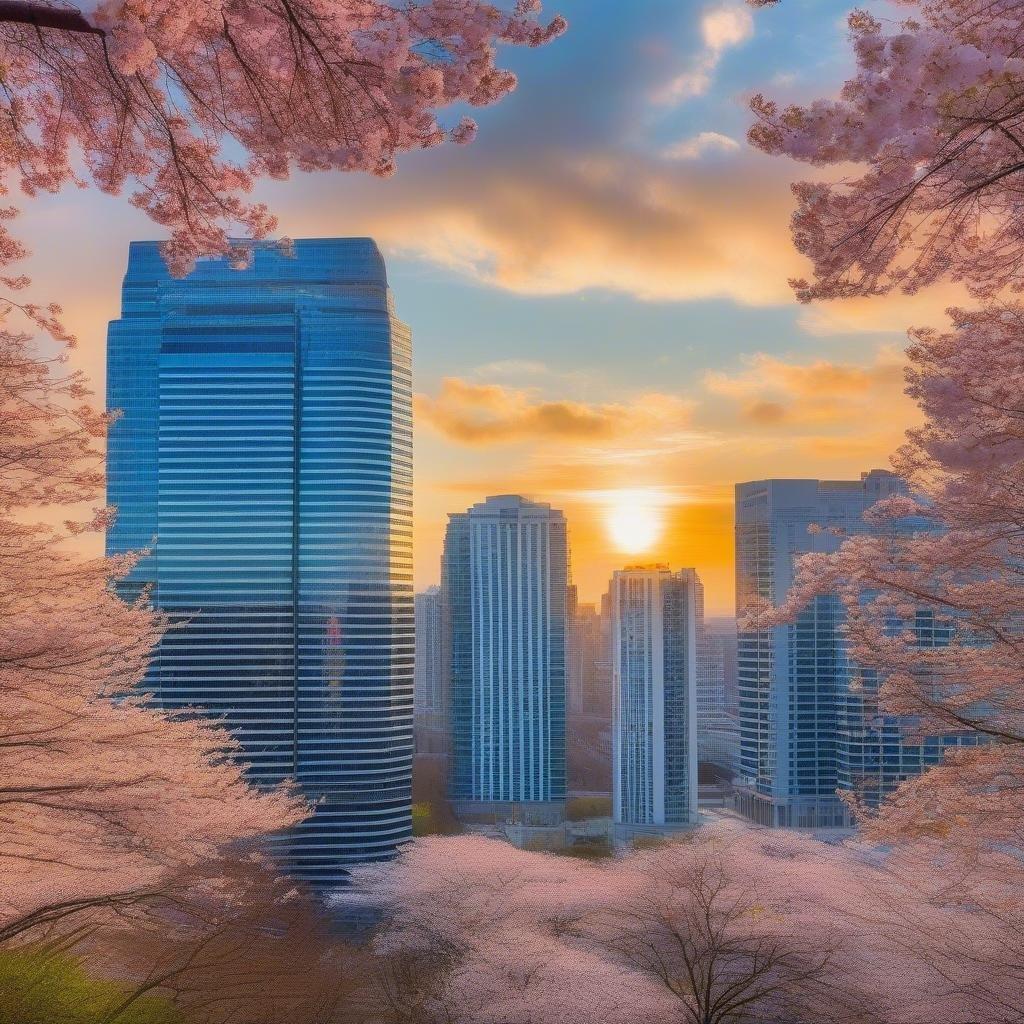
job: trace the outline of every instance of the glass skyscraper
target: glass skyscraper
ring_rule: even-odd
[[[666,566],[636,566],[615,572],[611,584],[613,703],[613,813],[618,833],[661,832],[684,828],[697,821],[697,654],[703,623],[703,586],[694,569],[685,569],[673,574]]]
[[[294,777],[317,808],[307,821],[275,842],[296,875],[318,885],[338,884],[351,864],[388,858],[410,835],[413,688],[411,343],[409,330],[395,317],[382,257],[372,239],[296,240],[291,256],[272,243],[251,243],[251,265],[239,271],[222,259],[203,259],[186,279],[170,278],[155,242],[132,243],[123,290],[122,317],[109,325],[107,408],[122,411],[109,436],[108,499],[119,515],[106,540],[110,554],[150,548],[123,587],[130,598],[145,586],[171,626],[155,652],[147,685],[165,709],[199,708],[225,723],[242,743],[251,779],[263,785]]]
[[[561,512],[516,496],[497,496],[449,517],[442,569],[450,687],[452,756],[449,789],[458,813],[468,817],[510,813],[530,824],[561,817],[566,793],[565,721],[568,558],[566,523]]]
[[[842,630],[844,611],[836,594],[816,598],[792,623],[763,630],[740,630],[738,640],[740,751],[737,808],[751,819],[766,826],[808,828],[847,826],[853,822],[837,791],[856,791],[870,804],[878,802],[909,778],[940,762],[947,745],[970,740],[966,737],[931,737],[916,743],[908,739],[904,721],[878,713],[878,679],[850,663]],[[875,469],[856,481],[768,480],[736,485],[737,613],[740,619],[759,602],[781,603],[793,582],[796,558],[806,552],[834,552],[845,536],[874,529],[862,519],[866,509],[888,496],[907,492],[905,482],[890,472]],[[917,629],[918,642],[925,646],[945,643],[944,631],[922,614]],[[923,523],[908,520],[900,529],[922,528]]]

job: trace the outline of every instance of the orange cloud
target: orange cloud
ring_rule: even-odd
[[[913,406],[903,393],[904,358],[894,350],[883,348],[877,352],[873,362],[866,364],[842,363],[821,359],[805,364],[795,363],[762,353],[750,357],[745,368],[739,373],[712,372],[705,375],[704,386],[709,394],[733,400],[737,405],[725,411],[755,424],[795,428],[816,427],[862,431],[865,422],[906,424],[912,413]]]
[[[423,258],[483,282],[522,294],[551,295],[603,289],[653,301],[680,301],[722,296],[746,305],[783,304],[793,301],[786,278],[807,274],[807,266],[790,244],[788,223],[793,203],[789,187],[791,170],[755,153],[732,154],[712,162],[667,160],[609,148],[577,153],[549,149],[531,152],[529,161],[505,151],[490,157],[482,148],[448,167],[419,161],[415,172],[386,181],[354,178],[345,182],[344,202],[327,195],[316,201],[322,182],[310,178],[302,205],[283,186],[263,189],[291,236],[337,232],[372,234],[391,252]]]
[[[691,404],[673,396],[654,394],[640,396],[628,404],[618,403],[589,404],[570,400],[549,400],[537,397],[535,390],[512,388],[494,384],[478,384],[454,377],[444,379],[437,396],[416,395],[415,414],[451,440],[472,445],[555,439],[570,442],[612,441],[668,428],[681,428],[690,418]]]

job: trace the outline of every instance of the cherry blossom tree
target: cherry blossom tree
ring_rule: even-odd
[[[133,181],[132,202],[172,233],[165,251],[171,267],[183,273],[198,255],[229,253],[244,261],[244,248],[231,249],[231,228],[262,238],[274,231],[275,221],[265,206],[245,199],[258,176],[286,177],[290,170],[361,170],[389,176],[399,152],[472,139],[477,128],[468,117],[445,129],[438,120],[437,109],[460,102],[478,106],[496,101],[516,86],[515,75],[496,66],[495,43],[541,45],[565,29],[564,19],[538,23],[539,0],[518,0],[510,13],[480,0],[429,0],[396,4],[374,0],[105,0],[97,4],[0,2],[0,47],[4,68],[0,105],[4,121],[0,174],[6,190],[17,186],[28,196],[91,180],[103,191],[117,193]],[[6,262],[19,248],[6,230],[0,237],[0,261]]]
[[[962,1020],[1018,1020],[1024,964],[1020,850],[1024,849],[1024,664],[1021,654],[1024,405],[1024,309],[1013,296],[1024,288],[1021,247],[1024,104],[1024,10],[1012,0],[903,0],[910,17],[896,26],[859,11],[849,17],[858,70],[836,98],[783,109],[758,95],[750,138],[757,147],[821,166],[855,164],[860,169],[845,178],[797,183],[793,238],[814,267],[813,279],[792,282],[801,301],[914,291],[943,281],[963,283],[982,303],[978,309],[950,309],[951,330],[911,330],[906,388],[926,416],[893,459],[915,497],[890,499],[868,512],[878,532],[850,539],[832,556],[807,556],[784,606],[765,616],[764,625],[784,621],[817,595],[837,592],[845,608],[851,658],[880,681],[879,709],[899,716],[910,733],[974,738],[980,745],[948,752],[943,764],[902,785],[877,811],[860,807],[867,840],[894,845],[888,864],[911,897],[881,900],[887,909],[872,926],[936,979],[932,1000],[954,991],[968,997]],[[942,639],[937,645],[919,643],[922,622]],[[908,516],[926,527],[907,537]]]
[[[914,732],[941,736],[956,732],[985,741],[983,746],[949,753],[944,764],[905,784],[867,825],[873,839],[911,841],[938,834],[968,862],[995,856],[1009,844],[1020,850],[1024,831],[1021,803],[1024,663],[1021,659],[1021,481],[1022,308],[1005,296],[1024,287],[1020,242],[1024,207],[1019,186],[1024,166],[1024,69],[1017,55],[1024,40],[1024,12],[1010,0],[924,0],[904,3],[912,17],[892,27],[860,11],[849,18],[859,71],[836,98],[783,109],[759,96],[752,101],[757,120],[749,135],[755,146],[819,165],[854,163],[865,169],[839,181],[799,183],[793,229],[797,246],[813,262],[814,280],[793,282],[801,300],[912,291],[943,280],[963,282],[985,303],[977,310],[950,310],[952,331],[912,330],[907,389],[926,415],[925,426],[910,432],[894,463],[918,497],[889,500],[870,512],[881,534],[852,538],[833,556],[807,557],[777,622],[820,593],[838,592],[845,606],[851,656],[881,679],[880,709],[903,717]],[[924,519],[928,526],[912,537],[893,527],[910,515]],[[944,640],[930,647],[917,642],[923,617]]]
[[[661,986],[677,1006],[676,1018],[686,1024],[725,1024],[748,1021],[849,1020],[877,1020],[862,998],[853,998],[844,969],[849,967],[854,951],[844,949],[837,929],[829,927],[828,920],[793,904],[798,895],[787,871],[762,870],[746,836],[707,836],[632,858],[607,907],[587,917],[582,931],[618,959]],[[809,919],[806,929],[794,926],[799,915]],[[770,891],[774,881],[782,881],[782,889]],[[821,910],[821,899],[809,905]]]
[[[88,393],[80,374],[64,372],[63,363],[40,360],[27,336],[0,330],[0,875],[0,942],[74,914],[127,908],[167,897],[167,882],[181,870],[215,862],[227,847],[287,826],[302,817],[302,803],[285,790],[260,794],[247,785],[227,734],[200,719],[171,719],[146,706],[136,691],[161,624],[143,603],[128,606],[115,595],[110,583],[131,568],[132,559],[83,559],[65,550],[66,535],[106,522],[104,510],[90,524],[69,523],[65,530],[24,521],[39,506],[61,507],[97,499],[103,471],[98,446],[108,419],[87,405]],[[29,310],[38,320],[50,314]]]
[[[976,294],[990,298],[1004,288],[1024,289],[1024,248],[1018,183],[1024,168],[1024,73],[1019,56],[1024,39],[1024,19],[1015,0],[894,0],[909,11],[904,23],[892,26],[862,10],[850,15],[849,24],[858,74],[844,84],[838,98],[782,107],[758,94],[751,103],[757,121],[748,134],[755,147],[820,166],[854,164],[864,171],[833,181],[800,182],[793,187],[798,202],[792,228],[796,247],[813,262],[814,279],[792,282],[801,300],[883,294],[897,288],[909,293],[944,279],[963,282]]]
[[[921,862],[881,857],[873,845],[833,846],[800,835],[719,825],[649,850],[598,863],[520,851],[495,841],[471,837],[421,839],[390,865],[365,870],[360,881],[388,914],[372,948],[387,984],[370,993],[368,1020],[387,1022],[507,1022],[511,1024],[682,1022],[689,1024],[840,1024],[964,1024],[968,1021],[1011,1024],[1024,995],[1024,979],[1015,955],[1021,944],[1013,923],[976,910],[979,890],[995,903],[995,889],[962,887],[952,876],[920,871]],[[1010,885],[999,887],[1000,900],[1012,897]]]
[[[661,1020],[665,1001],[654,985],[605,956],[597,948],[573,941],[572,930],[581,909],[602,898],[603,873],[591,864],[576,859],[545,856],[517,850],[503,843],[474,837],[432,838],[417,840],[393,865],[361,868],[355,882],[378,902],[388,919],[373,943],[378,965],[378,985],[371,1018],[387,1024],[563,1024],[627,1024],[640,1019]],[[339,908],[344,911],[345,897],[339,896]]]

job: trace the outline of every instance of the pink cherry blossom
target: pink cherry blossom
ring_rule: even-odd
[[[1024,21],[1012,0],[896,0],[912,13],[903,23],[884,22],[863,11],[854,11],[848,19],[858,70],[835,98],[782,107],[759,94],[751,102],[757,121],[748,134],[753,146],[819,166],[855,164],[859,170],[837,181],[797,182],[793,234],[797,248],[813,261],[814,280],[792,282],[801,300],[885,293],[895,288],[910,293],[941,279],[963,282],[978,295],[991,296],[1003,288],[1024,289],[1024,209],[1018,184],[1024,169]]]
[[[390,175],[401,152],[440,144],[446,137],[465,144],[473,137],[472,121],[465,118],[449,130],[439,119],[439,110],[462,101],[479,106],[496,102],[515,87],[515,76],[495,65],[497,44],[541,46],[565,30],[565,19],[538,22],[539,3],[528,0],[509,13],[480,0],[428,0],[409,5],[367,0],[105,0],[92,12],[30,3],[31,16],[0,15],[0,59],[4,67],[4,145],[0,150],[0,183],[7,192],[18,186],[28,196],[76,181],[70,154],[80,149],[89,178],[104,191],[117,194],[130,185],[132,202],[172,233],[165,252],[175,272],[185,273],[198,255],[229,253],[231,234],[269,235],[277,224],[268,209],[246,198],[257,176],[286,177],[292,169],[358,171]],[[227,147],[244,155],[238,162],[226,154]]]
[[[65,548],[66,535],[104,527],[113,511],[100,507],[60,528],[31,522],[43,507],[65,516],[98,499],[104,477],[100,446],[109,418],[93,409],[83,376],[67,370],[63,358],[43,359],[27,337],[0,323],[0,817],[0,941],[67,919],[122,914],[185,894],[176,880],[188,873],[191,885],[216,878],[225,855],[238,856],[238,846],[302,819],[304,806],[288,789],[262,793],[248,786],[229,735],[202,719],[169,718],[148,706],[137,688],[163,626],[144,601],[124,603],[111,586],[133,566],[133,557],[83,559]],[[46,328],[60,311],[26,306],[21,311],[38,327]]]

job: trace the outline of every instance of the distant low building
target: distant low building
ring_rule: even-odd
[[[738,767],[739,751],[739,730],[735,692],[736,644],[736,619],[714,618],[705,620],[698,642],[697,695],[697,737],[699,762],[713,770],[716,775],[731,779]]]
[[[600,616],[594,604],[577,603],[575,586],[570,586],[570,625],[568,655],[568,707],[571,714],[590,716],[606,714],[610,711],[610,687],[603,687],[600,671],[602,637]]]

